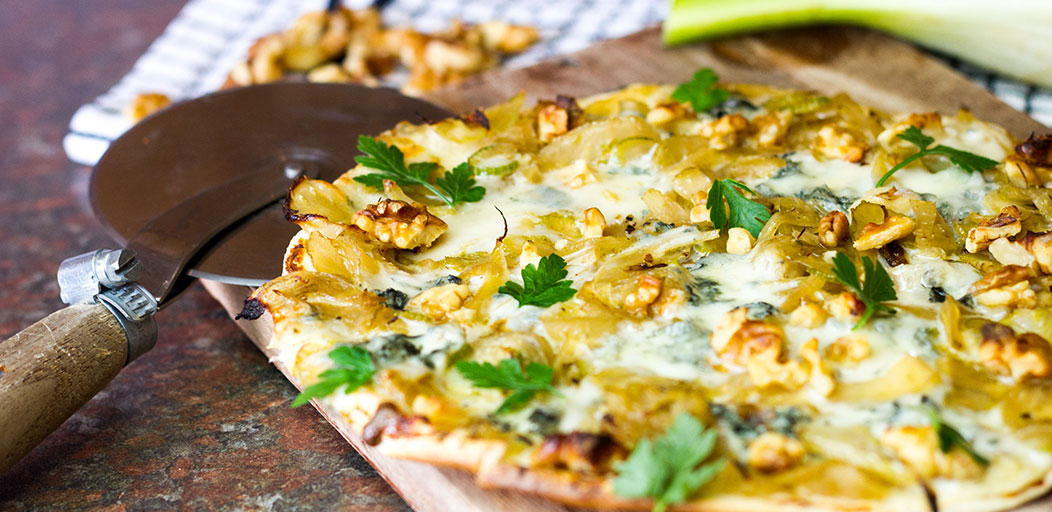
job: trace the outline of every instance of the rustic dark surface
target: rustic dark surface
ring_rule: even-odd
[[[161,330],[158,346],[123,371],[104,391],[0,480],[0,510],[302,510],[306,509],[392,511],[409,508],[354,450],[311,408],[288,409],[295,390],[236,327],[218,304],[197,284],[157,317]],[[29,2],[4,2],[0,23],[0,293],[0,341],[61,306],[54,274],[61,259],[90,249],[113,245],[91,214],[85,195],[90,169],[69,163],[60,145],[74,110],[115,83],[179,10],[183,0],[102,0],[89,2],[36,0]]]

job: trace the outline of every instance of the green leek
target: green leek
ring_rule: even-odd
[[[893,34],[986,68],[1035,84],[1052,87],[1052,3],[1048,0],[1002,0],[993,2],[986,0],[672,0],[671,10],[663,26],[665,44],[674,45],[695,40],[762,30],[814,24],[846,24],[866,26]]]

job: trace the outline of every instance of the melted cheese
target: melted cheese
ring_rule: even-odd
[[[713,330],[730,311],[746,306],[784,331],[785,359],[800,361],[801,346],[816,338],[820,353],[845,335],[866,337],[870,353],[856,364],[831,364],[836,386],[874,386],[905,362],[936,369],[946,350],[940,351],[938,288],[947,296],[962,298],[982,273],[953,255],[943,259],[905,243],[907,263],[887,268],[896,290],[895,315],[878,314],[860,328],[832,317],[813,329],[788,324],[786,312],[796,306],[784,300],[801,282],[799,265],[775,252],[754,250],[744,256],[724,253],[716,231],[704,223],[675,226],[655,221],[642,197],[650,189],[666,192],[683,189],[675,173],[662,171],[655,147],[627,164],[604,159],[582,160],[531,175],[477,176],[486,193],[480,202],[433,208],[449,228],[430,248],[401,253],[403,271],[392,267],[360,277],[368,289],[396,288],[412,296],[428,289],[443,275],[458,273],[450,267],[423,264],[493,252],[507,225],[508,234],[547,239],[568,262],[567,273],[579,295],[554,307],[520,306],[514,298],[497,292],[485,274],[465,279],[472,296],[463,307],[472,311],[448,321],[402,319],[397,329],[414,338],[422,354],[441,354],[428,370],[415,359],[393,366],[412,375],[431,371],[439,389],[477,420],[523,436],[539,436],[534,412],[555,415],[557,432],[599,432],[608,414],[603,388],[586,375],[607,370],[688,382],[710,389],[742,385],[745,368],[719,358],[710,345]],[[474,389],[452,369],[448,356],[468,345],[478,350],[483,340],[517,335],[539,340],[545,357],[559,372],[572,368],[585,374],[583,379],[559,380],[559,395],[541,393],[523,410],[494,419],[492,412],[505,396],[500,391]],[[875,193],[876,177],[871,164],[816,157],[806,144],[780,155],[788,164],[780,172],[740,179],[763,195],[799,197],[820,211],[848,211],[861,199]],[[905,392],[891,400],[841,400],[805,391],[816,425],[865,427],[877,438],[891,425],[927,424],[927,418],[916,410],[922,396],[941,404],[950,387],[945,379],[918,392]],[[888,184],[934,203],[950,224],[984,208],[984,198],[998,187],[990,174],[968,173],[945,162],[946,168],[928,169],[918,163],[900,170]],[[1012,436],[995,409],[982,414],[944,407],[946,417],[983,453],[1005,455],[1031,468],[1052,467],[1052,457],[1046,448]],[[639,274],[686,276],[690,299],[660,313],[628,314],[621,309]],[[1011,144],[1003,132],[978,122],[945,118],[936,142],[1002,160]],[[568,215],[580,231],[584,209],[599,208],[620,242],[606,253],[538,220],[553,212]],[[547,324],[577,309],[601,315],[604,325],[592,326],[587,334],[561,334]],[[448,150],[434,149],[434,159],[446,168],[464,160],[477,149],[477,141]],[[433,129],[414,139],[427,155],[428,148],[447,148],[452,144]],[[304,368],[323,369],[332,365],[320,351],[299,362]],[[520,283],[524,261],[508,256],[507,279]],[[650,98],[617,115],[642,115],[659,102]],[[304,345],[311,334],[333,336],[318,329],[301,334],[285,334],[287,343]],[[684,120],[683,132],[698,133],[700,124],[714,121],[704,115]],[[950,493],[960,490],[960,483],[940,480],[934,484]],[[828,297],[843,290],[832,280],[823,293]],[[835,253],[816,247],[814,253],[829,258]],[[753,389],[740,395],[756,398],[762,391]],[[342,408],[338,393],[330,404]],[[668,141],[672,134],[662,130],[661,141]],[[759,109],[749,112],[749,120],[761,114]],[[286,354],[286,365],[296,359]]]

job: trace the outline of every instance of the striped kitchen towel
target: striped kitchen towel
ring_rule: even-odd
[[[164,93],[174,101],[196,97],[218,89],[233,66],[243,59],[252,43],[261,36],[286,29],[301,13],[325,8],[326,0],[190,0],[161,35],[117,84],[92,102],[81,106],[74,115],[63,144],[70,160],[86,165],[94,165],[112,141],[133,125],[123,110],[138,94],[150,92]],[[542,38],[539,43],[506,61],[505,65],[512,67],[526,66],[552,56],[582,49],[602,39],[619,37],[661,22],[667,11],[667,0],[393,0],[383,10],[384,21],[390,25],[408,25],[425,32],[442,30],[455,18],[474,23],[496,19],[537,27]],[[1052,124],[1052,90],[1040,89],[996,76],[948,58],[949,63],[1017,109],[1025,111],[1044,124]],[[345,6],[362,9],[372,3],[367,0],[347,0]]]

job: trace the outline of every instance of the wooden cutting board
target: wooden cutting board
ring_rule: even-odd
[[[826,94],[847,93],[861,103],[892,112],[938,111],[949,115],[965,107],[981,119],[1001,124],[1018,138],[1049,129],[1008,106],[960,74],[905,43],[878,33],[855,28],[825,27],[740,37],[672,49],[663,48],[657,28],[605,42],[577,53],[526,68],[494,71],[474,78],[465,83],[431,93],[427,98],[457,113],[467,113],[476,107],[497,103],[524,89],[530,98],[552,98],[557,94],[580,96],[606,91],[634,82],[684,82],[697,68],[712,67],[724,82],[746,82],[813,90]],[[469,473],[385,457],[363,442],[346,423],[321,411],[339,432],[389,481],[413,508],[420,512],[503,512],[507,511],[554,512],[571,510],[547,500],[518,493],[479,489]],[[240,310],[249,288],[206,281],[205,286],[233,317]],[[275,355],[265,347],[273,331],[268,315],[256,321],[236,321],[267,356]],[[1052,497],[1048,497],[1017,510],[1021,512],[1047,511],[1052,505]],[[278,365],[279,370],[289,377],[288,369]]]

